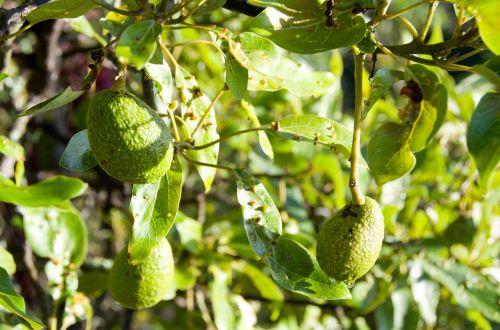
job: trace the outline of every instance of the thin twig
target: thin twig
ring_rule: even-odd
[[[183,153],[179,153],[185,160],[193,164],[201,166],[209,167],[213,168],[226,170],[230,171],[234,171],[237,169],[231,167],[215,164],[206,163],[194,160],[188,157]]]
[[[206,144],[195,146],[191,149],[196,150],[200,150],[208,148],[223,141],[235,136],[248,133],[251,132],[264,131],[268,130],[271,131],[272,129],[268,127],[255,127],[257,128],[252,128],[239,131],[233,133]]]
[[[429,6],[427,16],[421,31],[418,37],[418,41],[422,42],[424,41],[427,35],[427,33],[431,25],[434,14],[439,4],[439,2],[438,1],[434,1],[429,4]]]

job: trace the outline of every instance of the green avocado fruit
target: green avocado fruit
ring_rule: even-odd
[[[105,90],[97,93],[91,100],[88,108],[87,123],[89,143],[93,154],[99,165],[111,176],[119,180],[134,183],[150,183],[155,182],[169,170],[173,156],[173,145],[170,133],[167,126],[157,113],[141,100],[132,94],[123,91]]]
[[[143,309],[155,305],[165,297],[174,283],[174,266],[173,257],[170,245],[166,239],[163,239],[158,246],[153,249],[148,257],[141,262],[135,265],[129,263],[128,258],[128,252],[126,248],[117,255],[114,261],[109,278],[109,285],[113,299],[125,307],[132,309]]]
[[[349,205],[340,210],[333,218],[327,221],[319,233],[317,241],[317,258],[322,270],[331,277],[339,281],[345,281],[347,285],[352,285],[359,278],[365,274],[373,267],[380,253],[384,235],[384,218],[381,210],[376,201],[367,197],[364,205]]]

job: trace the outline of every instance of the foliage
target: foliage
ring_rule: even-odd
[[[499,210],[500,110],[499,7],[494,0],[355,1],[351,0],[212,0],[36,1],[27,5],[8,0],[0,13],[1,70],[0,75],[0,301],[0,328],[66,329],[71,326],[91,328],[344,329],[493,329],[499,326]],[[143,184],[120,182],[108,176],[98,165],[90,146],[85,119],[89,101],[100,90],[115,88],[127,79],[125,88],[156,110],[171,132],[175,151],[170,169],[156,182]],[[379,202],[384,216],[385,236],[381,254],[372,270],[352,285],[326,275],[316,258],[316,237],[324,222],[348,205],[362,205],[366,194]],[[175,266],[175,280],[160,304],[137,313],[122,307],[110,297],[108,277],[114,256],[122,249],[129,265],[139,266],[166,237],[171,244]]]

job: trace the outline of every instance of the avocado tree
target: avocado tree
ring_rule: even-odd
[[[0,154],[0,328],[107,329],[246,329],[263,328],[306,329],[493,329],[500,325],[499,199],[500,119],[500,7],[496,0],[190,0],[33,0],[28,2],[4,0],[0,15]]]

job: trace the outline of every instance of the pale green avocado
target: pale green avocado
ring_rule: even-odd
[[[365,204],[360,206],[352,205],[346,206],[342,209],[331,219],[325,223],[318,236],[317,243],[317,259],[322,269],[331,277],[339,281],[344,281],[349,285],[354,284],[355,280],[367,273],[374,265],[379,255],[384,237],[384,218],[381,210],[376,201],[370,198],[366,198]]]
[[[114,261],[109,278],[109,285],[113,299],[125,307],[132,309],[143,309],[155,305],[166,296],[174,283],[174,266],[173,257],[170,245],[166,239],[163,239],[157,247],[152,250],[149,256],[144,259],[141,263],[135,265],[128,263],[128,252],[126,248],[117,255]]]
[[[173,155],[173,144],[168,128],[159,115],[140,99],[131,94],[124,91],[105,90],[97,93],[91,100],[88,108],[87,123],[89,143],[93,154],[99,165],[111,176],[122,181],[134,183],[150,183],[155,182],[169,170]]]

